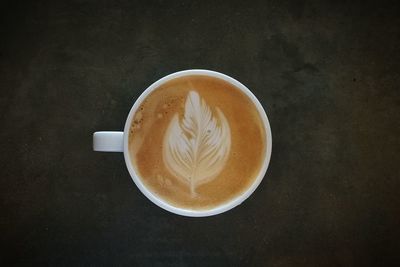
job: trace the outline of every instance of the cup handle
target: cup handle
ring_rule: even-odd
[[[93,151],[110,152],[123,152],[124,148],[123,147],[123,132],[115,131],[98,131],[100,132],[95,132],[93,135]]]

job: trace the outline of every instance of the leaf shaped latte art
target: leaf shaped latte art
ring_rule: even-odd
[[[223,113],[216,106],[215,110],[216,115],[215,117],[210,108],[197,92],[191,90],[186,99],[183,121],[179,121],[179,115],[175,114],[170,123],[164,136],[163,157],[165,164],[170,172],[179,179],[189,184],[192,195],[196,194],[195,190],[198,185],[208,182],[215,178],[222,170],[227,160],[229,154],[231,143],[231,136],[229,124]]]

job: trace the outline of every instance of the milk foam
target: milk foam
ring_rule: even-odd
[[[229,155],[231,144],[231,134],[229,124],[224,115],[218,107],[215,108],[214,114],[211,109],[196,91],[190,91],[186,99],[183,119],[179,121],[179,115],[175,114],[170,123],[164,136],[163,155],[164,162],[170,172],[175,176],[189,185],[192,196],[196,194],[195,190],[198,185],[209,182],[217,176],[223,168]]]

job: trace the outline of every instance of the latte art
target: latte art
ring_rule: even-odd
[[[191,195],[195,195],[197,185],[209,182],[219,174],[223,168],[227,160],[229,154],[231,143],[231,135],[228,121],[218,107],[215,108],[214,114],[205,101],[201,99],[198,93],[194,91],[190,91],[186,99],[183,121],[179,121],[179,115],[177,112],[173,117],[165,135],[163,145],[163,157],[165,164],[170,172],[179,179],[189,184]]]
[[[232,84],[222,79],[199,75],[178,77],[161,84],[143,99],[133,115],[128,138],[130,159],[136,175],[147,189],[158,198],[176,207],[194,210],[207,210],[221,205],[228,202],[242,194],[252,185],[258,175],[264,163],[266,152],[266,134],[263,121],[253,101],[244,93]]]

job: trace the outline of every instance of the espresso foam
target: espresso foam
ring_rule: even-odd
[[[162,85],[146,97],[134,116],[129,135],[129,150],[133,166],[143,182],[152,192],[171,204],[178,207],[193,209],[208,209],[224,203],[239,195],[249,187],[257,176],[264,161],[266,144],[264,127],[259,114],[249,97],[232,85],[222,80],[205,76],[188,76],[172,80]]]

